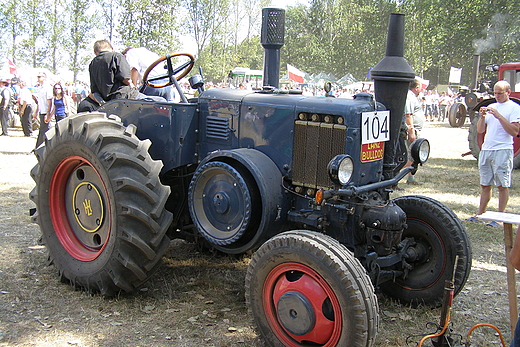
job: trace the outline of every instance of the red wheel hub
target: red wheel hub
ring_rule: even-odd
[[[50,215],[55,233],[66,251],[73,257],[81,261],[91,261],[95,259],[101,254],[105,247],[110,235],[111,220],[109,216],[109,210],[106,187],[99,173],[90,162],[80,156],[70,156],[61,161],[54,171],[49,188],[49,199]]]
[[[262,295],[264,308],[267,320],[272,330],[280,340],[288,346],[298,346],[304,343],[312,343],[324,346],[336,346],[341,335],[342,325],[342,318],[340,304],[334,292],[328,284],[316,271],[305,265],[297,263],[285,263],[277,266],[270,272],[265,281]]]

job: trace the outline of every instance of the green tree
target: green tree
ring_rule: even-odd
[[[93,3],[87,0],[72,0],[68,5],[67,9],[71,35],[66,42],[66,48],[69,52],[71,58],[69,66],[73,73],[73,77],[74,83],[77,79],[77,76],[80,71],[86,68],[86,64],[91,56],[92,54],[92,48],[87,46],[93,36],[94,23],[98,22],[95,15],[90,15],[88,9]]]
[[[260,33],[261,21],[262,19],[261,14],[262,8],[267,7],[270,1],[271,0],[241,0],[244,7],[244,15],[242,19],[243,24],[240,24],[242,28],[246,27],[246,33],[245,38],[246,40]]]
[[[194,38],[197,48],[197,56],[213,39],[216,46],[222,46],[219,37],[225,27],[229,13],[229,0],[184,0],[183,5],[187,11],[186,26],[188,34]],[[212,50],[216,51],[219,47],[214,47]]]
[[[339,78],[349,72],[359,79],[365,79],[368,68],[377,64],[384,55],[389,13],[396,11],[405,14],[405,57],[418,75],[430,80],[432,85],[447,83],[450,65],[463,68],[462,84],[469,84],[472,76],[472,54],[481,53],[481,64],[501,63],[517,60],[520,49],[520,8],[517,3],[504,0],[311,0],[307,3],[287,8],[285,44],[281,52],[283,74],[287,62],[309,73],[326,72]],[[54,72],[61,62],[68,63],[75,76],[85,68],[92,55],[91,46],[94,29],[103,31],[111,41],[121,39],[126,46],[144,46],[160,54],[169,53],[179,48],[179,35],[190,35],[196,46],[197,63],[203,67],[207,80],[225,81],[228,71],[237,66],[262,69],[263,50],[259,43],[261,8],[269,4],[269,0],[131,0],[6,0],[0,11],[0,26],[2,30],[0,50],[0,57],[10,56],[20,66],[49,67]],[[94,12],[100,13],[100,18],[92,16]]]
[[[59,63],[63,63],[63,54],[58,54],[63,52],[65,33],[64,11],[62,7],[62,0],[52,0],[51,5],[49,10],[45,12],[46,19],[50,26],[46,34],[48,38],[47,52],[50,58],[51,71],[55,74]]]
[[[168,0],[121,0],[120,5],[122,9],[118,29],[123,41],[126,46],[141,47],[145,47],[160,54],[169,53],[176,50],[179,46],[177,20],[176,14],[177,10],[177,2]]]
[[[21,14],[20,12],[22,3],[15,0],[7,0],[4,6],[0,7],[0,27],[3,34],[1,37],[7,43],[2,45],[2,54],[12,58],[13,62],[16,64],[18,59],[17,40],[21,33]]]
[[[105,28],[105,32],[109,41],[112,42],[114,38],[115,33],[118,20],[118,15],[121,11],[116,0],[97,0],[97,3],[101,6],[102,10],[102,14],[104,21],[106,24]]]
[[[388,16],[396,7],[392,2],[382,1],[319,0],[312,0],[309,7],[302,5],[289,8],[286,15],[287,23],[286,46],[283,51],[283,59],[309,73],[316,73],[323,72],[341,77],[347,73],[351,73],[359,79],[363,79],[370,66],[374,66],[382,57],[385,47],[384,32],[385,34]]]
[[[409,0],[400,3],[399,10],[407,15],[406,47],[407,51],[406,56],[416,73],[430,80],[434,85],[440,82],[444,84],[448,83],[448,75],[450,66],[463,68],[462,84],[470,84],[472,77],[473,54],[481,53],[481,63],[503,63],[510,59],[516,59],[518,48],[517,40],[519,11],[518,5],[502,0],[475,0],[470,2],[462,0],[443,1],[439,0]],[[486,51],[478,48],[487,46]]]
[[[259,70],[263,69],[263,48],[260,43],[260,36],[255,36],[248,39],[247,38],[242,41],[238,47],[239,55],[236,57],[235,66],[241,66]]]
[[[477,54],[480,54],[482,63],[487,64],[494,63],[499,64],[518,60],[518,52],[520,52],[520,8],[507,8],[507,5],[504,12],[497,12],[490,18],[487,26],[481,31],[481,35],[473,41],[473,45]]]
[[[44,10],[47,4],[43,1],[39,0],[27,0],[21,8],[21,18],[25,18],[23,22],[19,22],[20,26],[25,28],[23,38],[20,43],[21,54],[25,56],[25,60],[29,62],[32,67],[45,66],[45,67],[49,66],[45,55],[47,41],[45,37],[46,18],[43,16]]]

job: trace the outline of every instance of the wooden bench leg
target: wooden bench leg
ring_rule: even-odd
[[[512,334],[514,334],[515,329],[518,318],[517,295],[516,286],[515,269],[509,260],[510,254],[513,244],[513,239],[512,224],[508,223],[504,223],[505,252],[506,254],[507,279],[508,289],[508,294],[510,314],[510,318],[511,330]]]

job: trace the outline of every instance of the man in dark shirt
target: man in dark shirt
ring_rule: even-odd
[[[0,136],[8,136],[8,126],[9,114],[11,106],[11,94],[12,92],[9,86],[9,81],[5,78],[0,78],[0,117],[2,133],[1,132]]]
[[[131,81],[131,69],[124,56],[120,53],[114,52],[110,43],[106,40],[100,40],[95,42],[94,47],[95,58],[91,62],[89,66],[89,70],[91,86],[91,91],[98,102],[101,103],[114,99],[136,99],[139,93]],[[103,100],[97,100],[100,95]]]
[[[138,92],[137,88],[133,84],[131,80],[131,69],[125,57],[120,53],[114,51],[109,41],[105,40],[99,40],[94,43],[94,50],[95,56],[89,66],[90,81],[91,92],[88,97],[81,101],[78,107],[78,112],[90,112],[95,110],[101,105],[108,101],[115,99],[146,99],[159,102],[167,101],[163,98],[154,96],[148,96]]]

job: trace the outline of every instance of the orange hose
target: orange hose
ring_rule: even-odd
[[[450,321],[451,315],[449,312],[446,321],[446,322],[443,328],[439,333],[427,335],[423,337],[420,341],[418,345],[418,347],[422,347],[423,342],[430,338],[437,337],[443,335],[446,331],[448,327]]]
[[[500,330],[495,326],[491,324],[485,323],[475,324],[468,332],[467,339],[467,346],[470,346],[470,336],[473,331],[474,330],[479,327],[490,327],[492,328],[498,333],[503,347],[506,347],[506,345],[502,334]]]

